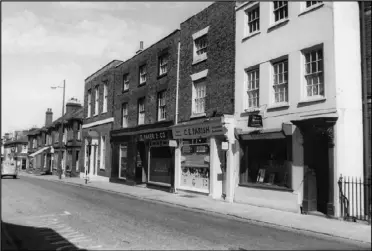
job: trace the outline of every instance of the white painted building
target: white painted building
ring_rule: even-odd
[[[296,212],[300,212],[301,207],[306,211],[318,211],[332,215],[339,215],[339,191],[337,182],[340,176],[363,176],[362,116],[359,11],[357,2],[323,2],[319,1],[291,2],[287,1],[259,2],[251,2],[237,3],[236,10],[235,120],[241,153],[235,176],[235,188],[234,201]]]

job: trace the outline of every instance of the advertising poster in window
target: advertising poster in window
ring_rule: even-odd
[[[119,178],[126,179],[127,173],[127,145],[120,145],[120,157],[119,164],[120,162],[119,169]]]
[[[149,180],[152,182],[171,184],[170,169],[170,159],[166,158],[152,158],[150,164],[150,173]]]
[[[188,187],[207,192],[209,192],[209,170],[210,164],[209,149],[209,145],[206,144],[194,145],[185,144],[182,148],[181,165],[182,172],[181,177],[181,187]]]

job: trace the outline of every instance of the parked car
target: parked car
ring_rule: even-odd
[[[15,162],[5,162],[1,163],[1,178],[3,178],[5,176],[11,176],[15,179],[17,178],[18,174],[18,168],[16,166]]]

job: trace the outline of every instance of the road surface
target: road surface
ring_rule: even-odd
[[[127,249],[176,250],[190,249],[195,250],[219,250],[296,249],[315,249],[336,250],[369,249],[370,245],[366,244],[274,227],[218,215],[198,212],[178,207],[149,202],[106,192],[49,181],[26,177],[21,177],[15,180],[6,178],[2,179],[2,224],[6,229],[16,248],[21,249],[25,248],[35,250],[72,250],[76,249],[93,250],[123,250]],[[10,243],[5,241],[7,236],[2,236],[2,247],[12,248]]]

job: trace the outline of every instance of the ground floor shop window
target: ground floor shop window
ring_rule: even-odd
[[[171,177],[172,159],[172,155],[171,151],[169,147],[151,147],[150,154],[149,180],[151,182],[162,183],[167,184],[171,184]]]
[[[202,190],[208,192],[209,190],[210,163],[210,148],[208,139],[193,139],[191,140],[183,140],[182,144],[181,153],[181,167],[182,171],[181,178],[181,186],[187,188],[194,188],[198,190]]]
[[[255,140],[247,141],[243,144],[244,152],[240,175],[240,185],[249,184],[257,184],[265,186],[278,187],[285,187],[290,188],[290,166],[287,160],[287,148],[285,139],[272,139],[268,140]]]
[[[127,161],[128,147],[126,143],[120,145],[119,154],[119,178],[124,179],[128,178],[127,177],[127,168],[128,170]]]

